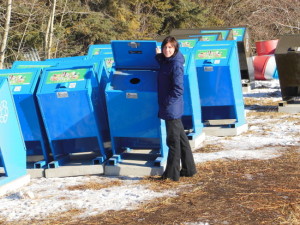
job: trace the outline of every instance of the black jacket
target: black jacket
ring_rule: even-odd
[[[183,79],[184,73],[184,69],[183,65],[185,60],[183,54],[179,52],[176,55],[169,58],[164,57],[162,53],[156,55],[156,59],[160,65],[160,69],[158,75],[158,96],[159,110],[158,114],[159,118],[166,120],[177,119],[182,117],[184,105],[183,99],[184,87]]]

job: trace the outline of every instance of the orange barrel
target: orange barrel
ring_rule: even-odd
[[[278,41],[278,39],[273,40],[259,41],[255,43],[256,47],[256,51],[258,56],[264,55],[268,55],[276,53],[275,52],[275,51]]]
[[[254,56],[253,58],[254,72],[255,80],[268,80],[273,79],[276,73],[277,68],[276,67],[276,63],[274,55],[264,55],[260,56]]]

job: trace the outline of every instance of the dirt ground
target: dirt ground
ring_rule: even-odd
[[[197,166],[199,172],[193,178],[182,178],[179,182],[163,181],[158,179],[158,177],[147,177],[139,182],[150,185],[155,191],[168,189],[172,189],[176,190],[178,195],[174,197],[167,197],[156,199],[142,205],[135,210],[109,211],[93,217],[82,219],[73,217],[79,213],[77,210],[67,212],[62,215],[54,215],[41,221],[20,222],[19,224],[138,224],[250,224],[282,224],[293,225],[300,224],[300,175],[299,171],[300,161],[300,152],[297,147],[287,146],[284,154],[280,157],[269,160],[245,160],[235,161],[221,160],[201,164]]]

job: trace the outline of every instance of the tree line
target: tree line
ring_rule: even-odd
[[[0,0],[0,39],[1,43],[0,64],[8,65],[17,60],[28,60],[28,56],[40,60],[63,57],[85,55],[89,45],[94,44],[108,43],[112,40],[129,39],[152,39],[159,35],[165,35],[175,28],[190,28],[235,26],[239,25],[248,26],[252,40],[273,39],[283,34],[292,33],[299,33],[300,25],[299,17],[297,14],[300,10],[299,0],[176,0],[47,0]]]

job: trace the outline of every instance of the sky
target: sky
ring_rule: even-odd
[[[167,190],[160,192],[156,192],[152,190],[145,184],[138,183],[141,178],[133,176],[127,177],[91,176],[79,176],[77,177],[55,178],[37,178],[31,179],[30,183],[20,189],[1,197],[0,198],[0,217],[5,218],[10,221],[25,220],[43,218],[54,213],[63,212],[72,209],[78,209],[83,210],[79,217],[86,217],[104,212],[110,210],[134,209],[143,203],[159,197],[176,195],[176,190]],[[222,159],[229,160],[243,160],[250,159],[267,160],[275,157],[279,157],[283,152],[286,146],[294,145],[300,141],[300,137],[294,134],[299,132],[300,125],[287,118],[300,116],[298,115],[282,114],[279,116],[273,116],[261,118],[249,113],[256,108],[255,104],[245,108],[246,117],[248,125],[248,131],[244,134],[228,138],[222,137],[206,136],[202,146],[211,145],[222,146],[221,150],[209,153],[193,153],[196,164]],[[244,98],[255,99],[255,102],[260,101],[276,102],[281,100],[280,87],[277,79],[266,81],[255,81],[257,87],[244,94]],[[115,186],[97,190],[67,190],[71,186],[93,182],[106,183],[116,181],[121,182],[121,186]],[[198,222],[197,224],[209,225],[209,224]]]

